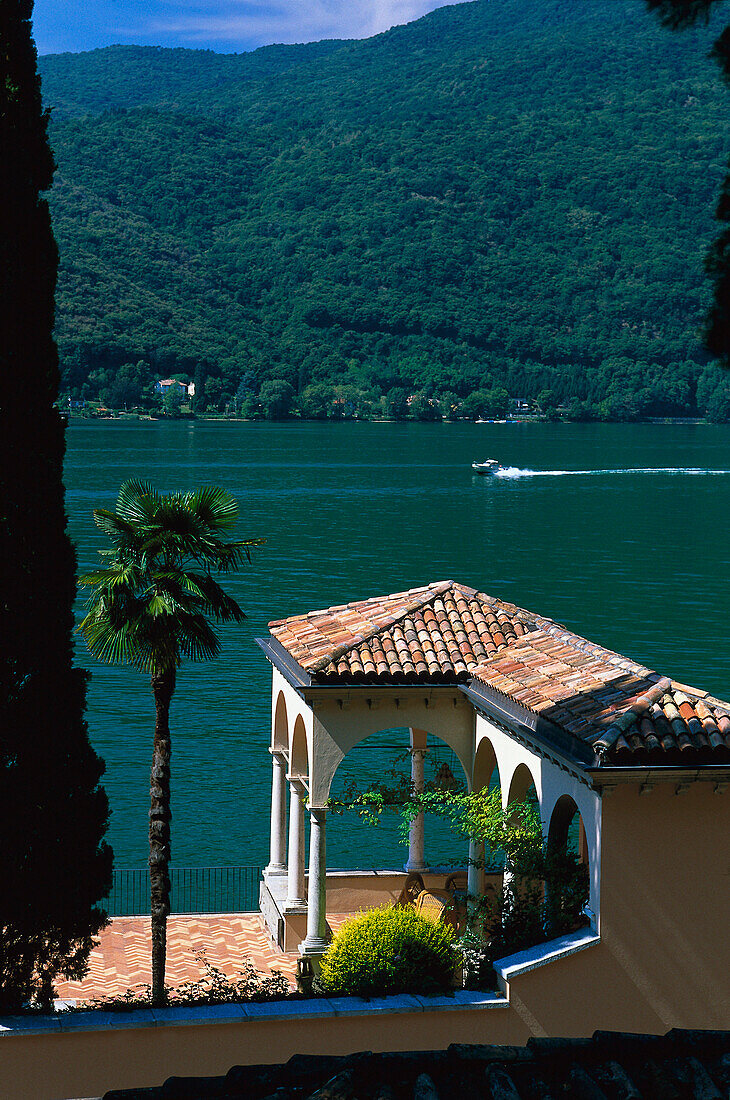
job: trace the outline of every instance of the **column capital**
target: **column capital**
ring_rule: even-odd
[[[279,747],[274,748],[269,746],[268,750],[272,757],[273,763],[286,764],[288,755],[287,750]]]
[[[327,811],[327,807],[315,807],[309,806],[310,819],[320,824],[324,824],[326,821]]]

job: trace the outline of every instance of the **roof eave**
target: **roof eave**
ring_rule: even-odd
[[[583,769],[592,769],[600,767],[600,761],[593,750],[592,746],[511,698],[474,679],[469,684],[460,686],[474,706],[488,718],[493,718],[519,736],[526,736],[546,749],[557,752]]]
[[[273,636],[254,638],[256,643],[263,651],[267,658],[272,664],[297,691],[310,686],[312,679],[310,675]]]
[[[722,785],[730,784],[730,764],[726,763],[719,764],[705,763],[690,765],[665,765],[654,763],[623,765],[604,765],[590,770],[595,786],[611,788],[619,782],[624,783],[638,782],[647,788],[658,782],[674,782],[678,784],[696,781],[711,781]]]

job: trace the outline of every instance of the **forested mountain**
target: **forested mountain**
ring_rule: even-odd
[[[679,414],[730,407],[730,388],[721,371],[707,364],[699,336],[709,297],[701,260],[715,232],[712,214],[727,155],[728,94],[708,56],[713,27],[674,36],[661,28],[639,0],[472,0],[365,41],[264,48],[247,55],[125,47],[41,58],[44,98],[53,109],[51,139],[59,167],[51,202],[61,258],[57,331],[67,385],[75,395],[132,400],[153,378],[178,373],[197,378],[199,407],[286,410],[294,397],[306,415],[334,415],[385,408],[398,415],[406,394],[420,393],[412,409],[452,408],[473,391],[497,391],[571,405],[575,415],[625,416]]]

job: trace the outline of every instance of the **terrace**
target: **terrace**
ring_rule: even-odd
[[[258,641],[272,665],[272,797],[270,861],[263,874],[259,907],[274,942],[283,950],[318,959],[327,947],[327,913],[348,912],[397,899],[406,871],[422,871],[428,887],[443,888],[445,876],[456,869],[467,873],[469,895],[484,893],[484,847],[472,841],[455,868],[429,867],[423,814],[411,826],[408,858],[403,872],[331,871],[326,862],[328,802],[340,764],[379,730],[402,731],[410,754],[412,788],[424,789],[424,756],[435,743],[449,747],[468,791],[499,785],[505,808],[534,791],[545,835],[552,845],[566,845],[571,825],[589,872],[590,896],[586,914],[595,933],[602,932],[602,894],[626,889],[605,874],[607,796],[625,792],[723,793],[730,774],[730,705],[592,642],[553,621],[450,580],[399,593],[364,600],[271,622],[269,637]],[[611,872],[624,855],[612,847],[607,854]],[[309,858],[305,875],[305,827],[308,808]],[[672,888],[669,875],[659,891]]]
[[[532,1036],[588,1036],[598,1029],[660,1034],[671,1028],[724,1029],[730,1016],[730,941],[727,936],[728,889],[726,837],[730,832],[730,705],[584,639],[551,621],[450,581],[271,623],[271,635],[260,643],[273,666],[271,856],[260,883],[260,913],[177,914],[169,919],[168,976],[171,984],[201,977],[195,952],[204,949],[208,962],[232,976],[247,957],[262,971],[279,968],[293,984],[298,961],[307,956],[314,967],[345,914],[398,899],[409,871],[417,870],[436,893],[454,869],[467,874],[470,894],[486,889],[481,850],[474,841],[448,869],[429,866],[429,832],[422,817],[412,822],[406,868],[332,870],[326,860],[328,802],[339,768],[380,731],[401,731],[407,744],[414,789],[424,782],[424,756],[437,745],[446,746],[469,791],[499,786],[505,809],[533,787],[544,834],[554,845],[566,844],[570,823],[577,823],[581,855],[590,872],[589,926],[496,961],[498,992],[455,991],[452,996],[337,997],[155,1010],[0,1020],[3,1059],[0,1084],[25,1082],[24,1098],[95,1094],[111,1084],[122,1087],[179,1074],[223,1074],[230,1065],[280,1061],[302,1050],[329,1055],[355,1050],[443,1050],[453,1042],[522,1045]],[[149,981],[149,917],[116,917],[93,955],[87,980],[59,989],[69,1000],[116,993]],[[309,820],[309,862],[305,868],[307,816]]]
[[[269,637],[258,641],[273,666],[271,753],[272,791],[270,858],[259,887],[260,918],[236,905],[219,905],[224,914],[171,917],[169,975],[172,982],[197,979],[201,971],[193,951],[204,949],[209,962],[230,974],[244,955],[260,969],[280,968],[293,982],[298,955],[317,960],[346,915],[399,900],[408,872],[420,872],[427,890],[442,893],[454,871],[462,875],[460,886],[474,896],[501,884],[501,874],[484,874],[484,847],[473,842],[448,868],[429,864],[426,826],[422,814],[412,823],[405,867],[335,870],[326,865],[328,800],[340,765],[378,731],[400,732],[409,755],[412,787],[424,789],[424,757],[436,746],[446,748],[468,791],[499,785],[505,807],[533,791],[550,842],[565,845],[571,825],[591,880],[587,917],[596,933],[601,928],[602,839],[607,797],[629,781],[644,795],[673,778],[676,793],[699,780],[711,780],[717,794],[730,774],[730,706],[591,642],[548,619],[453,582],[445,581],[401,593],[360,601],[271,623]],[[64,985],[63,997],[87,997],[146,983],[148,923],[140,916],[116,919],[103,936],[85,982]],[[309,867],[305,867],[307,816],[309,820]]]

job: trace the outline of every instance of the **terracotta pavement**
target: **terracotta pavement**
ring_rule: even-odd
[[[297,954],[281,954],[274,946],[259,915],[255,913],[183,916],[175,915],[168,917],[166,981],[171,988],[190,980],[199,980],[205,974],[194,953],[204,950],[207,961],[231,978],[240,970],[243,959],[249,959],[258,971],[269,974],[272,969],[280,970],[294,987]],[[91,952],[87,977],[81,982],[62,982],[57,985],[57,997],[65,999],[87,1000],[122,995],[129,989],[136,991],[151,982],[150,965],[151,942],[150,917],[117,917],[102,931],[97,945]],[[347,914],[328,915],[328,924],[334,932],[347,918]]]

